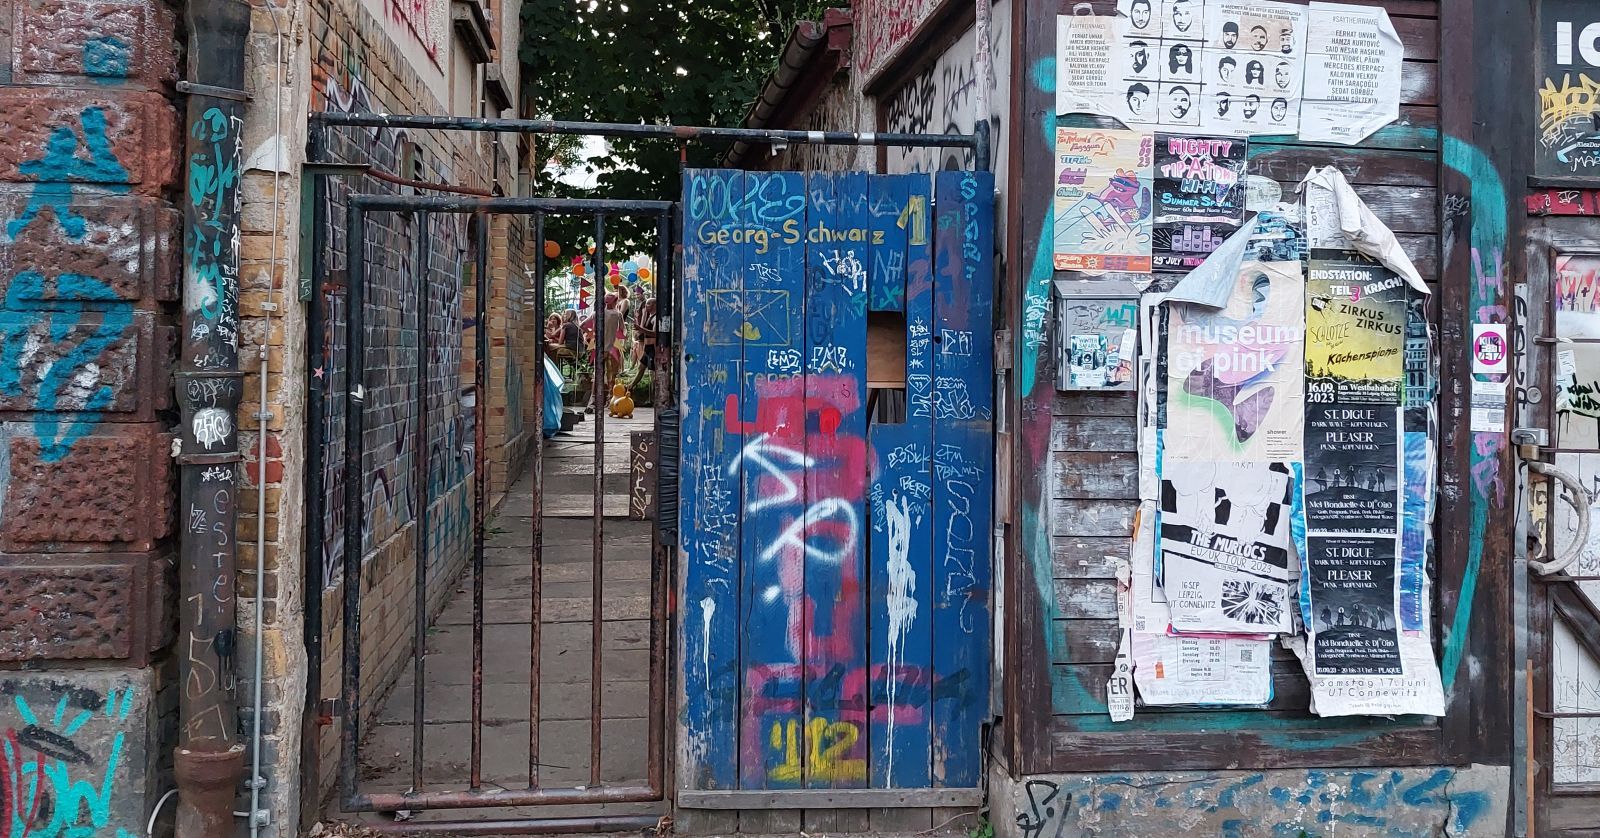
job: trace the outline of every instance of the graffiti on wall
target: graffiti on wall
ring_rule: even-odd
[[[978,87],[974,64],[976,38],[974,30],[970,30],[886,100],[882,131],[918,133],[972,133]],[[1004,182],[1008,142],[1003,141],[1010,72],[1009,52],[1010,0],[1002,0],[994,6],[991,43],[994,73],[990,115],[993,163],[998,182]],[[931,171],[972,167],[972,151],[957,149],[891,147],[886,150],[886,172]]]
[[[1420,768],[1365,771],[1171,772],[1119,776],[1061,775],[1031,777],[1014,788],[1009,816],[1023,838],[1059,838],[1086,833],[1119,832],[1137,822],[1141,833],[1184,832],[1226,836],[1332,834],[1491,834],[1504,822],[1503,769]]]
[[[684,647],[686,773],[698,788],[888,787],[965,786],[978,782],[978,737],[987,705],[992,351],[980,344],[991,331],[992,177],[957,171],[930,177],[696,171],[686,177],[685,299],[704,301],[685,312],[685,383],[681,524],[686,560]],[[878,423],[868,405],[879,392],[868,388],[868,318],[874,312],[903,313],[908,414],[898,423]]]
[[[1535,170],[1538,175],[1552,177],[1590,176],[1600,171],[1600,19],[1591,3],[1580,0],[1542,0],[1539,17],[1541,49],[1540,85],[1536,97],[1539,118],[1538,141],[1535,151]]]
[[[58,462],[70,453],[75,443],[94,429],[107,409],[128,409],[126,393],[135,382],[137,328],[132,304],[103,278],[40,265],[18,265],[0,305],[0,408],[35,411],[34,430],[45,462]],[[32,239],[80,245],[99,232],[78,201],[100,194],[127,194],[130,175],[112,149],[104,108],[83,108],[72,123],[51,128],[40,157],[18,164],[18,171],[34,181],[21,212],[6,222],[4,233],[7,243]]]
[[[369,215],[363,251],[367,275],[365,417],[368,438],[361,476],[369,513],[362,525],[364,550],[372,551],[416,520],[419,494],[430,504],[428,542],[430,565],[464,554],[472,519],[468,479],[474,462],[474,415],[462,376],[463,303],[462,290],[470,264],[466,223],[461,215],[429,215],[424,245],[419,248],[415,218],[400,213]],[[324,355],[315,374],[324,377],[324,487],[327,498],[340,498],[344,490],[344,338],[348,313],[342,288],[323,288],[326,321]],[[449,181],[449,173],[434,162],[402,129],[330,129],[327,150],[334,160],[368,163],[379,170],[410,178],[425,174]],[[355,182],[347,178],[328,181],[323,232],[329,271],[343,271],[350,243],[346,238],[346,208],[350,193],[397,194],[400,188],[374,178]],[[348,56],[340,61],[324,53],[317,62],[321,105],[328,110],[356,113],[379,110],[361,76],[346,69],[361,64]],[[325,505],[324,578],[331,587],[342,579],[344,510],[340,502]],[[418,323],[425,293],[427,305],[428,354],[423,397],[427,399],[429,425],[420,444],[416,438]],[[413,486],[413,460],[420,445],[428,446],[427,486]]]
[[[922,27],[943,4],[943,0],[852,0],[852,19],[857,22],[853,45],[857,64],[865,78],[871,78],[902,53]]]
[[[123,684],[101,691],[89,687],[19,679],[0,680],[0,715],[8,720],[0,736],[0,838],[66,838],[93,835],[133,835],[142,829],[142,811],[129,812],[116,799],[134,779],[142,780],[143,768],[131,752],[142,747],[136,709],[144,710],[136,686]]]

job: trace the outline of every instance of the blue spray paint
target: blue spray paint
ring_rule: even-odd
[[[103,723],[117,727],[104,754],[88,754],[71,743],[71,737],[97,716],[94,711],[79,712],[64,724],[69,697],[63,694],[53,714],[37,712],[21,694],[14,697],[13,704],[20,721],[27,726],[24,732],[11,731],[0,744],[1,768],[8,772],[7,783],[12,792],[4,835],[31,838],[75,838],[100,834],[110,825],[112,804],[125,745],[126,731],[121,729],[133,706],[133,687],[110,691],[98,711]],[[27,732],[45,736],[61,750],[72,749],[73,754],[48,753],[23,745]],[[116,828],[115,836],[132,835],[126,829]],[[48,725],[40,717],[50,718]],[[39,823],[47,815],[48,821]]]
[[[23,393],[25,373],[35,367],[30,358],[41,349],[42,338],[35,338],[35,328],[44,324],[50,341],[57,343],[67,340],[87,319],[98,313],[100,322],[89,336],[51,361],[39,380],[34,423],[44,462],[57,462],[67,456],[76,442],[93,429],[115,396],[114,387],[101,383],[83,397],[82,414],[64,424],[57,411],[79,386],[78,379],[110,349],[123,338],[134,320],[132,304],[119,300],[112,288],[94,278],[68,273],[54,279],[54,293],[47,293],[45,277],[35,271],[23,271],[13,279],[0,306],[0,394],[17,397]],[[93,375],[103,375],[98,366]]]
[[[127,77],[129,73],[131,50],[129,44],[121,39],[111,35],[86,39],[83,49],[83,69],[85,74],[94,78],[98,83],[108,84]]]
[[[104,108],[90,107],[80,113],[81,142],[77,131],[65,125],[51,130],[43,157],[18,164],[19,173],[38,181],[22,214],[7,223],[6,232],[13,239],[34,220],[43,209],[49,208],[72,242],[81,240],[86,231],[86,221],[70,209],[74,196],[74,183],[105,183],[103,190],[117,195],[127,192],[130,175],[113,153],[106,133],[107,121]]]
[[[1498,447],[1477,444],[1478,433],[1470,446],[1471,507],[1467,539],[1468,555],[1454,617],[1445,632],[1442,678],[1447,693],[1451,690],[1464,651],[1483,554],[1483,544],[1490,500],[1487,485],[1498,477]],[[1469,243],[1473,254],[1493,261],[1494,276],[1504,277],[1500,264],[1506,251],[1507,229],[1507,204],[1504,183],[1494,164],[1471,144],[1447,135],[1442,143],[1444,164],[1470,181],[1473,202]],[[1497,286],[1489,290],[1475,275],[1471,286],[1470,309],[1476,317],[1480,308],[1496,304],[1503,289]],[[1474,258],[1475,271],[1480,259]]]

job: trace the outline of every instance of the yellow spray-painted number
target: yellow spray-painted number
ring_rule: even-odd
[[[909,245],[923,245],[928,243],[927,202],[925,195],[914,195],[909,197],[907,204],[897,220],[897,224],[900,228],[909,230]]]
[[[820,718],[813,718],[806,723],[803,743],[800,721],[795,719],[773,723],[770,732],[770,746],[783,760],[769,770],[769,779],[785,782],[798,782],[808,774],[811,780],[834,781],[857,781],[866,779],[866,763],[864,759],[848,757],[861,735],[857,725],[844,722],[833,722]],[[805,765],[801,761],[802,750],[806,755]]]

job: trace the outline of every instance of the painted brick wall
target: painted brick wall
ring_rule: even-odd
[[[14,745],[0,759],[8,777],[35,770],[38,783],[12,793],[10,822],[38,834],[141,831],[165,752],[154,733],[166,698],[158,697],[152,659],[172,641],[172,525],[175,478],[169,453],[173,322],[163,305],[177,299],[179,215],[173,204],[180,118],[166,94],[176,76],[175,13],[160,1],[9,0],[0,4],[0,239],[0,664],[25,662],[41,671],[0,678],[0,729]]]

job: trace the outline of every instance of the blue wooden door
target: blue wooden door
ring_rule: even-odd
[[[689,170],[684,177],[681,504],[679,509],[682,585],[677,610],[681,634],[680,783],[694,789],[976,787],[980,779],[980,729],[989,713],[993,466],[993,181],[986,172],[902,175]],[[874,389],[868,382],[869,322],[878,358],[886,350],[904,367]]]

